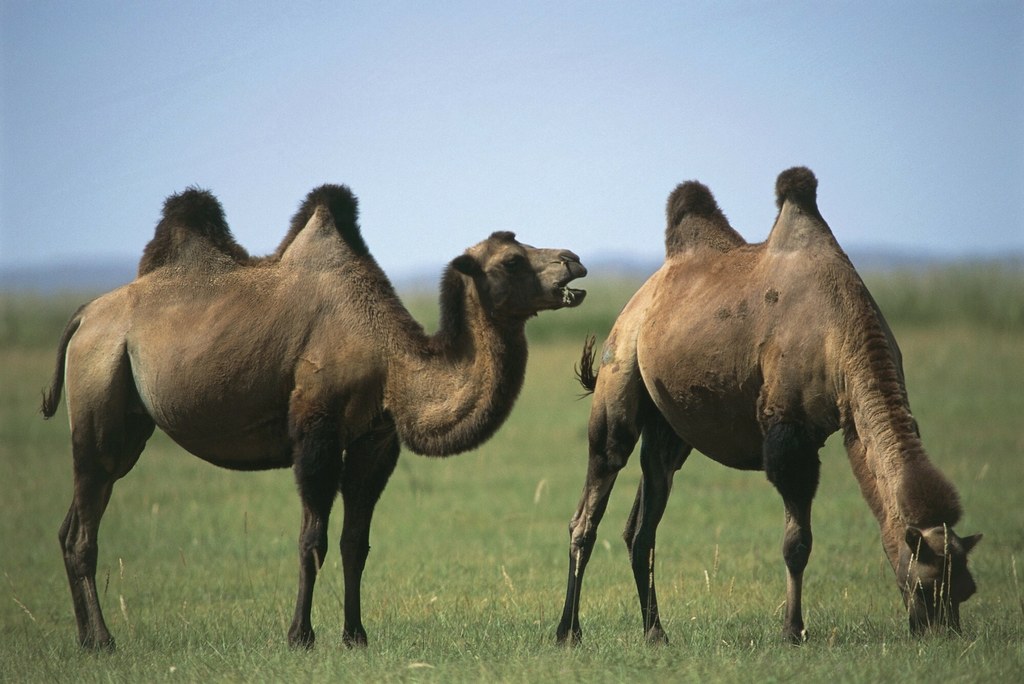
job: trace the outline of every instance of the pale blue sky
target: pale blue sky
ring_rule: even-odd
[[[572,248],[587,260],[616,254],[656,259],[662,252],[664,200],[678,182],[695,178],[708,184],[735,227],[751,241],[764,239],[774,217],[773,186],[778,171],[805,164],[819,175],[819,208],[847,248],[883,247],[948,256],[1024,252],[1024,2],[1005,2],[457,2],[67,2],[0,0],[0,265],[57,264],[78,258],[137,257],[152,234],[164,197],[195,183],[218,195],[237,239],[254,254],[272,251],[305,192],[324,182],[346,183],[361,200],[363,236],[385,269],[397,276],[433,271],[494,230],[513,229],[530,244]]]

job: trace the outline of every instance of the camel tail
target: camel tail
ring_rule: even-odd
[[[591,335],[586,338],[582,352],[579,365],[574,368],[575,374],[577,379],[585,390],[584,396],[593,393],[595,389],[597,380],[597,372],[594,368],[595,351],[594,353],[595,336]]]
[[[709,247],[723,252],[745,243],[741,236],[732,228],[708,187],[697,181],[688,181],[678,185],[669,196],[666,206],[666,216],[667,224],[665,236],[666,257],[669,258],[688,249],[700,246]]]
[[[84,304],[75,312],[62,333],[58,348],[55,370],[48,389],[44,389],[41,410],[44,418],[49,419],[56,413],[60,400],[63,387],[67,347],[72,337],[79,327],[82,319],[81,313],[85,306]]]
[[[277,250],[277,256],[280,257],[313,215],[318,207],[324,206],[330,212],[336,229],[343,240],[359,257],[369,255],[369,250],[361,235],[358,223],[358,200],[348,187],[343,185],[325,184],[310,191],[291,221],[290,229],[284,240]]]

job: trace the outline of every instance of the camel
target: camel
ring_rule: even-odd
[[[353,647],[367,644],[360,608],[361,578],[369,548],[369,529],[374,508],[395,466],[401,443],[419,455],[447,456],[474,448],[490,437],[507,418],[522,386],[527,359],[525,322],[540,311],[579,306],[587,293],[567,286],[587,272],[574,252],[522,245],[511,232],[496,232],[451,261],[442,276],[440,329],[431,336],[411,317],[363,241],[357,222],[357,200],[346,187],[326,185],[312,191],[301,206],[281,247],[269,257],[251,258],[231,239],[219,202],[208,193],[194,188],[169,199],[152,243],[146,247],[137,279],[86,304],[74,314],[60,338],[55,374],[42,402],[43,415],[53,417],[65,384],[73,453],[74,495],[59,532],[82,647],[111,650],[115,643],[104,621],[96,592],[97,532],[115,482],[131,470],[156,426],[189,452],[210,463],[236,471],[292,467],[303,507],[299,539],[299,591],[288,638],[293,647],[311,647],[316,639],[309,616],[314,584],[328,548],[327,523],[336,492],[341,492],[344,514],[340,545],[345,585],[343,643]]]
[[[896,575],[913,634],[937,624],[959,631],[959,605],[976,591],[966,558],[982,536],[959,537],[952,529],[962,514],[956,490],[929,461],[908,403],[900,351],[885,318],[817,209],[817,178],[802,166],[781,173],[776,184],[777,219],[765,244],[749,244],[729,225],[708,188],[694,180],[677,186],[667,202],[666,260],[623,308],[604,345],[598,373],[593,372],[593,337],[586,342],[578,375],[593,398],[589,424],[589,465],[581,499],[570,524],[569,572],[564,607],[556,635],[560,644],[580,642],[579,606],[583,576],[612,487],[640,437],[642,478],[624,534],[639,597],[645,638],[654,644],[668,641],[660,620],[654,580],[656,530],[664,511],[674,475],[694,448],[723,465],[743,470],[763,470],[783,498],[785,517],[782,550],[787,576],[783,639],[798,644],[807,638],[801,607],[802,580],[812,547],[811,506],[819,478],[819,450],[828,436],[841,429],[852,469],[879,524],[884,551]]]

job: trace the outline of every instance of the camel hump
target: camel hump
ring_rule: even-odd
[[[817,188],[818,182],[816,177],[812,171],[806,167],[793,167],[780,173],[776,182],[776,206],[781,210],[785,202],[789,201],[809,213],[817,214]]]
[[[342,240],[359,256],[369,255],[368,247],[362,237],[358,224],[358,200],[348,187],[343,185],[325,184],[310,191],[291,220],[289,231],[276,252],[279,259],[320,207],[325,208],[329,213],[334,226]]]
[[[665,239],[667,257],[698,247],[708,247],[723,252],[745,243],[744,239],[732,228],[708,187],[697,181],[688,181],[678,185],[669,196],[666,207],[667,225]]]
[[[838,246],[827,224],[820,214],[817,203],[817,179],[812,171],[805,167],[793,167],[780,173],[776,182],[776,203],[780,212],[767,240],[769,248],[780,250],[790,250],[808,247],[814,244],[822,245],[826,244],[838,250]]]
[[[200,250],[212,248],[239,263],[245,263],[250,256],[234,239],[225,218],[221,204],[211,192],[194,186],[166,198],[161,219],[156,226],[154,237],[145,247],[139,266],[140,276],[162,266],[182,261],[194,246],[200,246]]]

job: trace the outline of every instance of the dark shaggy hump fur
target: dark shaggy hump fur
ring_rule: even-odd
[[[723,251],[745,243],[743,239],[730,225],[707,186],[697,181],[688,181],[678,185],[669,196],[666,207],[667,224],[665,238],[666,256],[670,257],[691,246],[699,244]]]
[[[776,184],[776,204],[780,210],[787,200],[795,204],[810,213],[818,214],[816,199],[818,181],[812,171],[805,167],[793,167],[779,174]]]
[[[324,184],[310,191],[292,219],[289,230],[276,252],[274,258],[280,258],[288,247],[306,225],[318,207],[324,206],[331,214],[335,226],[343,240],[359,256],[364,256],[370,253],[361,235],[358,223],[358,201],[349,188],[343,185]]]
[[[138,276],[143,275],[179,259],[182,245],[193,237],[205,240],[214,248],[240,264],[249,261],[249,255],[234,239],[227,224],[221,204],[210,191],[192,186],[180,193],[169,196],[164,203],[162,220],[156,226],[154,238],[146,245],[139,265]]]

